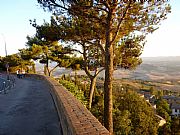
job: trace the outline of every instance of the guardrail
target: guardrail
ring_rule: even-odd
[[[13,76],[9,76],[9,80],[3,79],[5,78],[0,78],[2,80],[1,83],[2,81],[1,85],[0,94],[7,94],[8,90],[9,90],[13,87],[15,86],[15,78]]]
[[[47,83],[50,88],[50,92],[53,98],[55,105],[57,109],[60,120],[60,124],[62,128],[63,135],[105,135],[109,135],[109,133],[107,129],[92,115],[90,111],[81,104],[73,95],[60,84],[54,79],[40,75],[31,75],[31,77],[36,77],[37,79],[41,79],[47,81]]]

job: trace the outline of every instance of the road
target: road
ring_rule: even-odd
[[[3,88],[3,85],[4,79],[0,78],[0,92]]]
[[[0,94],[0,135],[62,135],[61,130],[59,125],[59,121],[56,109],[55,108],[54,103],[50,94],[49,91],[48,87],[45,82],[31,78],[26,78],[20,79],[16,78],[16,83],[15,87],[10,90],[7,94]]]

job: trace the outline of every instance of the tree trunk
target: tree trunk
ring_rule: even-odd
[[[106,34],[105,54],[105,73],[104,90],[104,125],[110,133],[110,135],[114,134],[113,133],[113,120],[112,113],[113,109],[112,94],[112,90],[113,72],[113,47],[111,42],[112,38],[112,31],[111,33],[112,27],[112,13],[111,11],[108,15],[107,21]]]
[[[49,69],[49,68],[48,64],[47,66],[46,69],[47,67],[48,76],[51,76],[51,73]]]
[[[49,78],[52,74],[52,72],[50,70],[48,73]]]
[[[51,73],[49,67],[49,59],[47,57],[46,66],[48,74],[48,76],[51,76]]]
[[[49,70],[49,75],[50,77],[53,73],[53,71],[61,64],[57,64],[54,68],[53,66],[53,69]]]
[[[91,109],[92,103],[93,95],[95,88],[97,76],[93,77],[91,79],[90,89],[89,96],[89,109]]]
[[[35,64],[32,64],[32,72],[35,73],[36,73],[36,69]]]
[[[112,112],[113,108],[112,95],[112,89],[113,73],[113,47],[111,46],[108,50],[108,52],[106,52],[106,58],[105,69],[106,67],[105,71],[105,75],[104,90],[104,126],[108,129],[111,134],[113,133],[113,123]]]
[[[48,66],[44,65],[44,75],[47,75],[47,67]]]
[[[75,81],[75,85],[77,85],[77,80],[78,82],[77,75],[77,70],[75,70],[75,79],[74,77]]]

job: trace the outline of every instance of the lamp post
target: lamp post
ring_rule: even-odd
[[[7,61],[5,66],[6,68],[7,77],[7,80],[9,80],[9,65]],[[5,55],[7,58],[7,50],[6,41],[4,35],[2,33],[3,41],[4,39],[5,49]]]

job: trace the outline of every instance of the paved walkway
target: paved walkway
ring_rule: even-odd
[[[49,92],[48,87],[42,80],[38,80],[30,78],[26,78],[20,79],[16,78],[16,83],[15,87],[10,90],[7,94],[0,94],[0,135],[61,135],[61,130],[59,125],[59,121],[55,107],[51,96]]]
[[[3,88],[4,79],[2,78],[0,78],[0,94],[1,92],[1,91]]]

